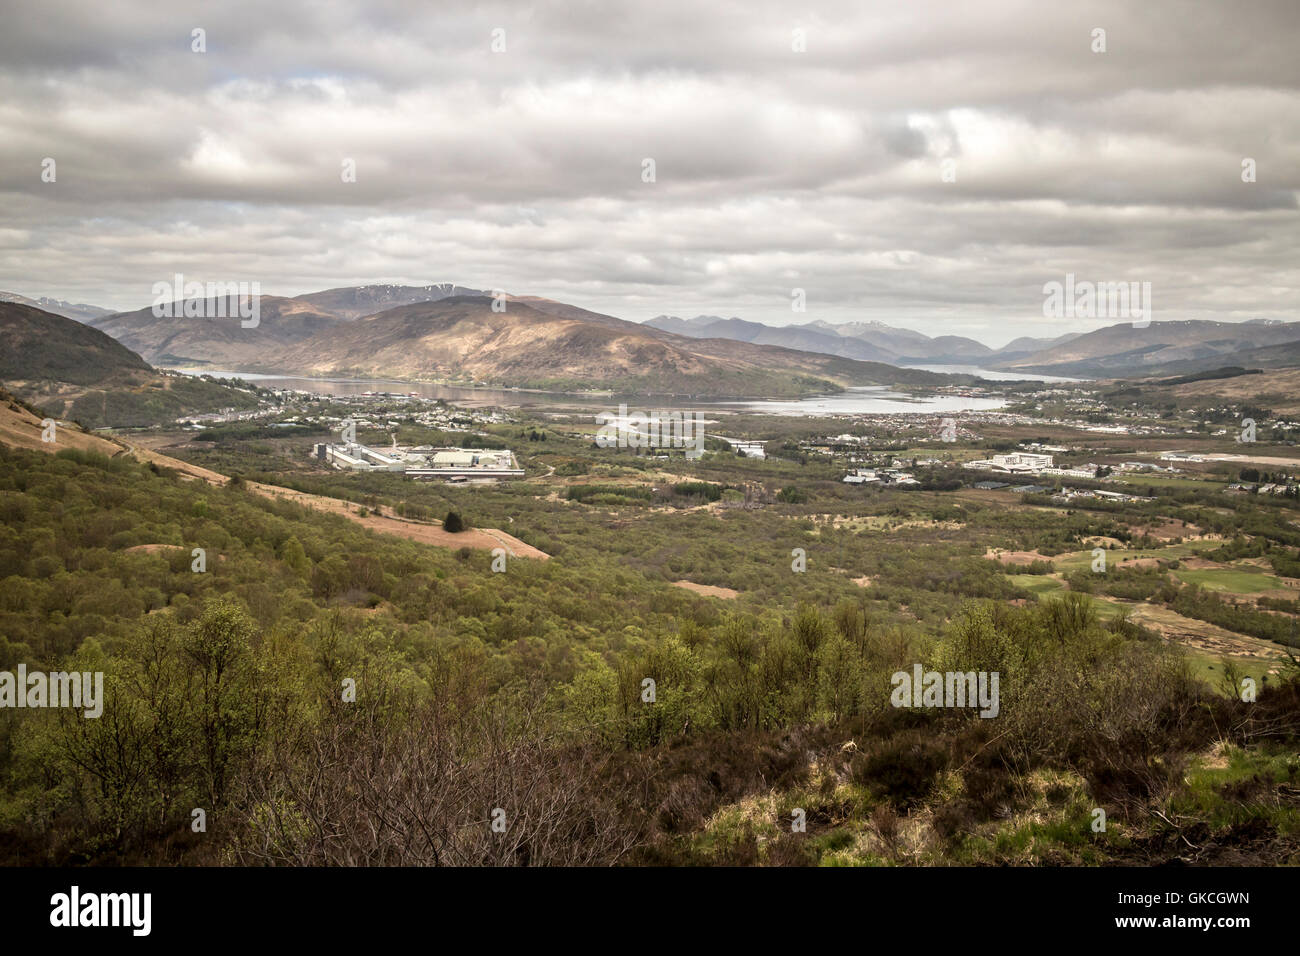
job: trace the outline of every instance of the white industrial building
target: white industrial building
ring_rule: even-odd
[[[1017,452],[1009,454],[994,456],[990,459],[966,462],[964,467],[975,470],[981,470],[1014,474],[1036,474],[1052,467],[1053,459],[1051,455]]]
[[[313,455],[339,469],[361,471],[392,471],[417,479],[475,479],[494,480],[521,477],[526,473],[518,465],[512,452],[507,449],[492,449],[434,448],[427,446],[408,448],[394,447],[383,452],[355,443],[314,445]]]

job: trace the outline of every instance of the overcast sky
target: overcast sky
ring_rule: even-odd
[[[770,323],[873,320],[1000,345],[1014,336],[1085,331],[1114,321],[1043,318],[1043,284],[1071,272],[1082,280],[1151,282],[1155,318],[1300,319],[1300,96],[1300,2],[822,2],[668,0],[454,4],[375,2],[144,3],[125,0],[0,1],[0,289],[127,309],[149,305],[157,280],[260,281],[263,293],[295,294],[348,284],[445,282],[547,296],[640,322],[657,314],[735,316]],[[792,312],[792,289],[806,290],[807,312]],[[205,30],[206,52],[192,52],[194,29]],[[1257,182],[1243,182],[1244,159],[1255,160]],[[55,160],[55,182],[41,180],[44,159]],[[1105,53],[1093,52],[1095,28],[1105,29]],[[355,161],[356,182],[343,182],[344,160]],[[655,161],[655,182],[643,182],[644,159]]]

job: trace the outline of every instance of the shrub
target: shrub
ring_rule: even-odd
[[[906,809],[921,803],[929,792],[938,776],[948,765],[945,751],[930,738],[916,732],[903,732],[871,753],[857,755],[851,765],[851,776],[854,782],[868,787],[876,794],[889,800],[900,808]]]

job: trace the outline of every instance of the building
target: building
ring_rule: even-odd
[[[881,483],[881,478],[874,470],[868,469],[859,469],[854,472],[846,476],[842,479],[843,483],[856,484],[860,484]]]
[[[909,473],[890,468],[888,469],[858,469],[843,478],[841,482],[852,484],[876,484],[888,486],[905,487],[920,486],[919,482]]]
[[[495,480],[523,477],[525,473],[518,465],[512,452],[507,449],[473,449],[451,448],[434,449],[427,446],[412,448],[393,447],[385,453],[356,443],[318,444],[314,446],[314,456],[338,469],[360,471],[392,471],[414,479],[479,480]]]
[[[318,444],[314,446],[314,455],[339,469],[363,471],[405,471],[404,459],[382,453],[368,447],[355,443],[342,444]]]
[[[1039,474],[1082,479],[1096,479],[1098,467],[1094,464],[1090,463],[1074,468],[1051,468],[1043,469]]]
[[[996,455],[989,459],[966,462],[964,467],[970,469],[990,471],[1012,474],[1036,474],[1052,467],[1053,459],[1051,455],[1017,452],[1009,454]]]
[[[717,439],[728,443],[734,452],[749,458],[766,459],[765,443],[761,441],[751,441],[736,439],[721,435],[709,435],[708,437]]]

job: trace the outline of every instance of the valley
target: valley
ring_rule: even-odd
[[[600,789],[576,825],[603,833],[595,844],[559,841],[549,862],[866,865],[1295,862],[1300,851],[1300,810],[1291,799],[1300,635],[1300,426],[1288,413],[1289,371],[1230,369],[1164,380],[983,380],[893,368],[881,381],[793,401],[745,372],[765,401],[698,401],[633,392],[637,406],[699,412],[706,431],[693,452],[621,430],[618,443],[597,440],[621,393],[483,387],[494,375],[480,369],[457,386],[424,383],[409,360],[440,327],[450,354],[498,355],[525,332],[534,368],[574,369],[579,324],[600,328],[587,381],[622,386],[621,321],[534,299],[502,324],[484,298],[456,296],[359,315],[401,297],[335,291],[301,304],[271,303],[266,331],[308,376],[161,371],[86,324],[10,303],[9,339],[28,372],[0,410],[1,664],[105,661],[110,699],[144,708],[127,733],[149,732],[148,656],[164,653],[174,681],[207,680],[188,647],[216,632],[233,639],[240,694],[293,696],[292,711],[253,717],[230,698],[218,713],[242,734],[220,760],[175,765],[142,749],[139,774],[169,774],[236,819],[215,846],[244,862],[333,863],[346,857],[428,863],[412,842],[382,850],[342,822],[350,804],[320,792],[307,806],[280,802],[320,758],[318,735],[343,732],[329,682],[359,674],[374,725],[370,744],[421,753],[409,729],[445,719],[451,693],[465,774],[478,773],[481,746],[533,747],[539,759],[514,784],[558,800]],[[86,786],[55,828],[32,828],[38,764],[10,761],[12,860],[210,863],[214,843],[161,845],[170,805],[112,782],[128,769],[79,738],[55,719],[38,738],[12,737]],[[995,737],[981,718],[891,706],[889,673],[948,663],[1000,675]],[[490,481],[392,469],[389,447],[426,455],[508,449],[514,470]],[[89,430],[65,417],[94,388],[106,410],[153,382],[184,398],[164,414]],[[268,845],[252,821],[262,805],[337,821],[343,839],[324,842],[279,828]],[[689,357],[661,330],[653,353],[688,368],[751,359],[713,344]],[[335,351],[321,351],[297,321],[324,303],[344,310],[329,319]],[[1195,854],[1140,807],[1201,821]],[[478,736],[499,706],[529,719],[496,739]],[[496,850],[447,836],[440,850],[488,861]],[[474,782],[430,803],[455,820]],[[1106,807],[1114,826],[1090,837],[1086,816],[1093,803]],[[792,806],[810,816],[806,839],[781,832]],[[1252,782],[1244,797],[1217,786],[1225,766]],[[399,718],[384,701],[411,692],[417,713]],[[108,814],[130,824],[96,851]],[[787,368],[827,368],[828,357],[806,354]],[[346,356],[366,344],[373,364],[354,370]],[[703,782],[718,763],[731,768],[722,785]],[[646,679],[656,688],[649,705],[635,690]],[[120,335],[135,320],[107,317]]]

